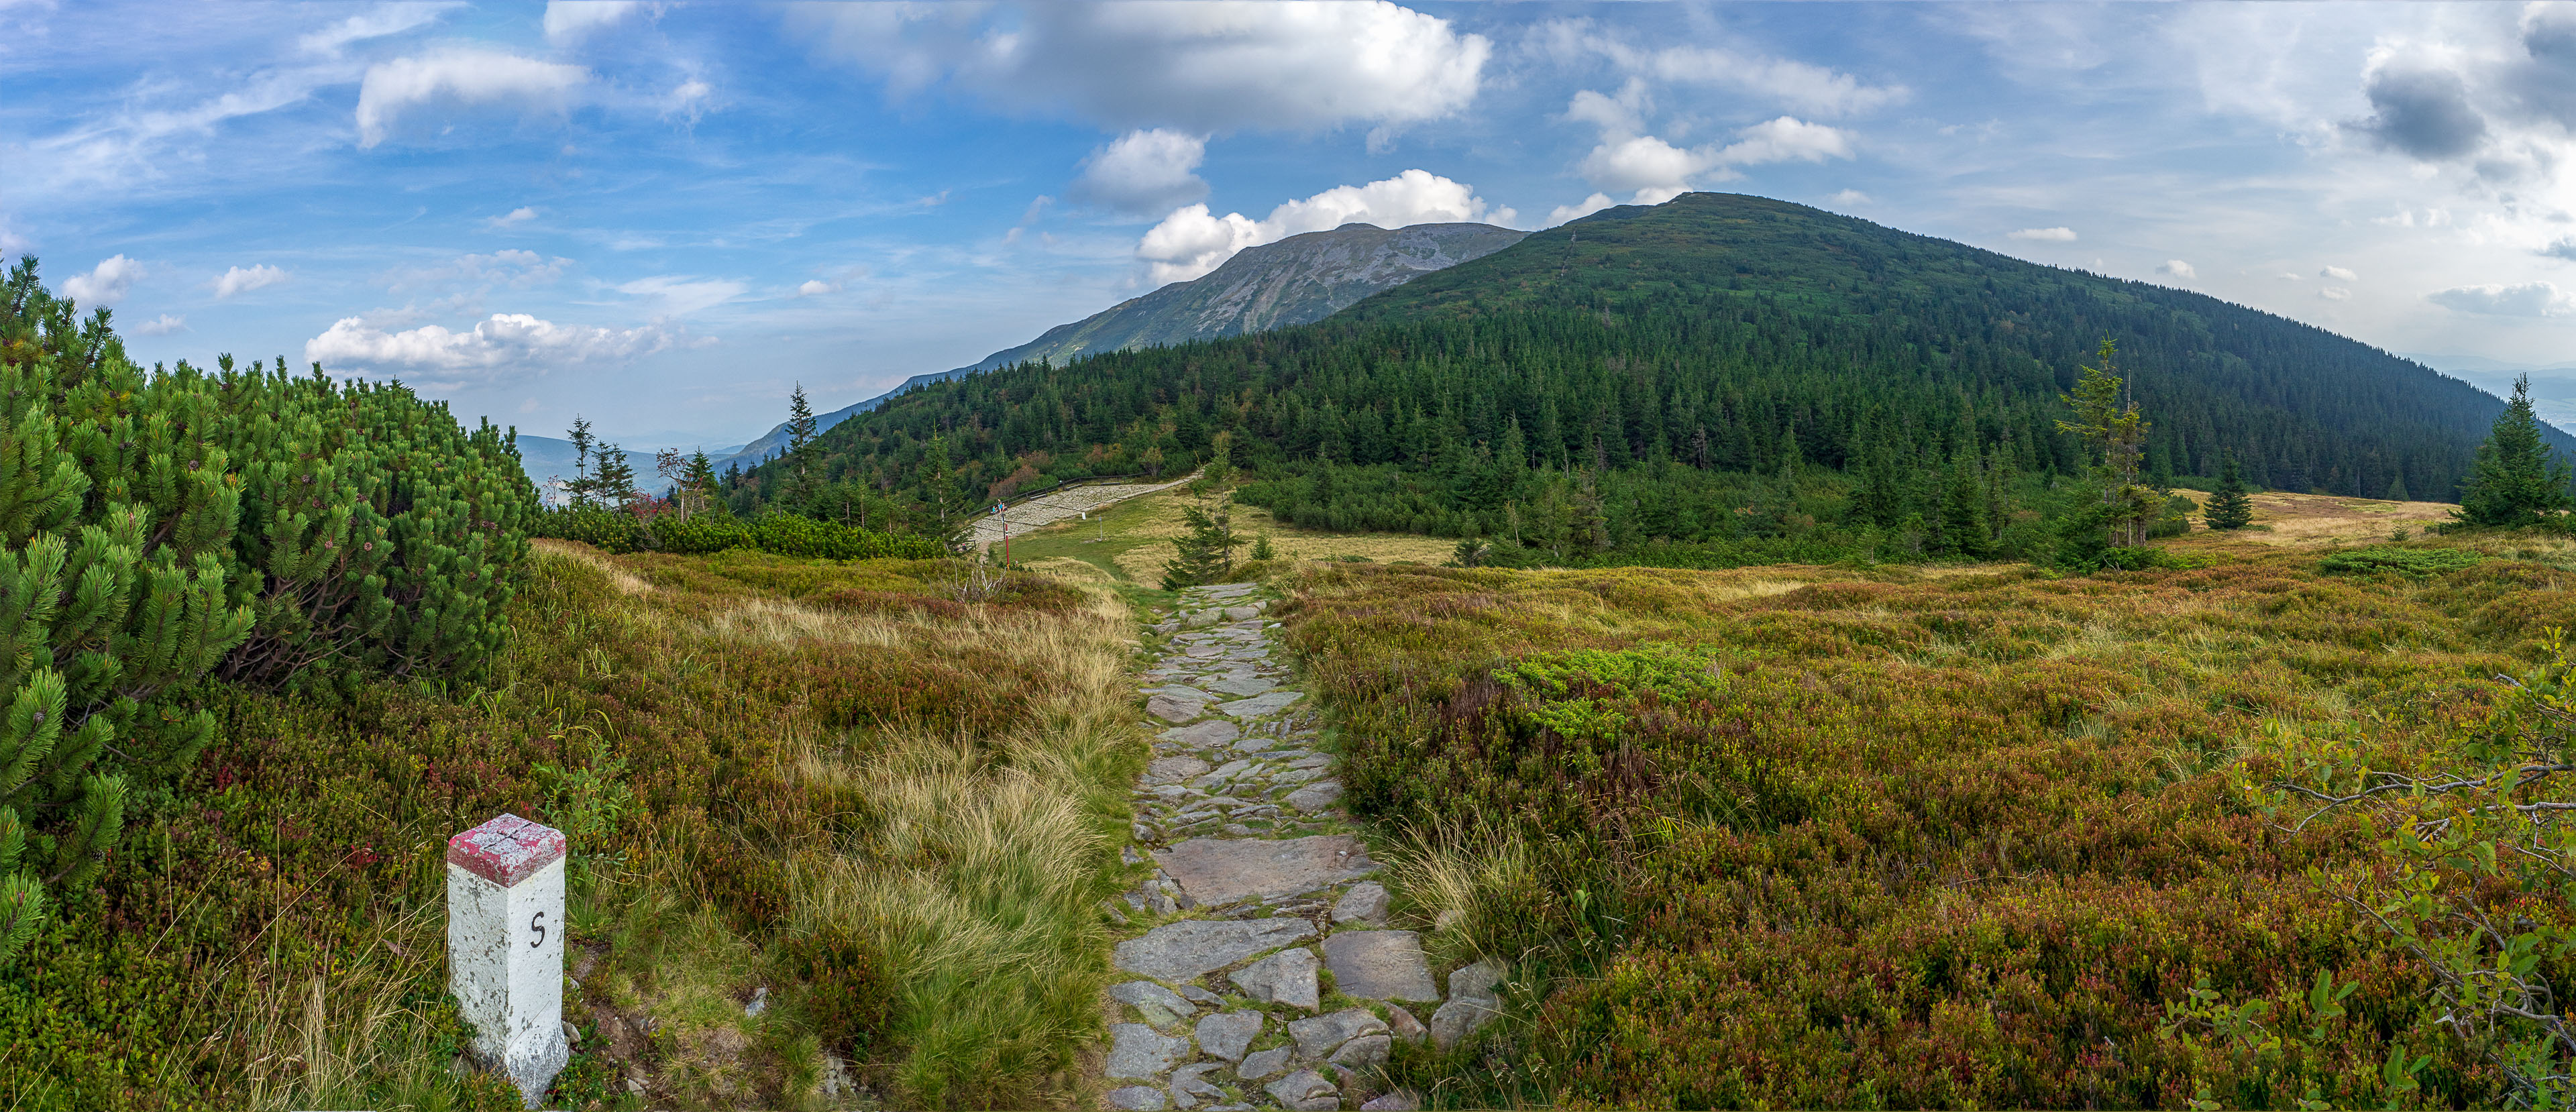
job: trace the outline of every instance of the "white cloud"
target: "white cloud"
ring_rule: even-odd
[[[137,335],[154,336],[171,334],[185,329],[185,318],[164,313],[155,319],[130,328],[129,331]]]
[[[1739,129],[1736,143],[1683,148],[1655,135],[1635,133],[1651,106],[1640,83],[1632,79],[1615,97],[1583,89],[1570,100],[1567,118],[1596,124],[1603,137],[1577,168],[1588,182],[1610,192],[1631,192],[1633,204],[1661,204],[1701,184],[1741,178],[1733,166],[1852,157],[1851,136],[1838,129],[1785,116]]]
[[[1875,203],[1867,193],[1852,189],[1844,189],[1835,194],[1829,199],[1831,203],[1845,207],[1865,206]]]
[[[364,75],[355,116],[362,148],[372,148],[387,139],[400,116],[425,107],[448,105],[470,107],[513,104],[530,113],[560,112],[569,108],[577,92],[590,80],[590,73],[582,67],[533,59],[494,50],[474,48],[449,48],[371,66]]]
[[[1539,29],[1535,37],[1543,50],[1570,62],[1585,54],[1604,58],[1628,74],[1674,83],[1718,86],[1749,94],[1797,112],[1822,116],[1859,115],[1910,100],[1912,91],[1901,85],[1871,85],[1852,75],[1816,65],[1716,46],[1694,45],[1646,49],[1599,30],[1590,19],[1557,20]]]
[[[558,366],[629,361],[685,343],[685,336],[657,324],[622,330],[557,324],[526,314],[494,314],[467,331],[456,332],[434,324],[399,332],[385,332],[356,317],[343,318],[304,346],[305,359],[336,369],[382,373],[423,372],[449,380],[490,379],[512,371],[541,372]]]
[[[2070,228],[2062,226],[2020,229],[2007,234],[2007,238],[2018,240],[2053,242],[2071,242],[2078,238],[2077,233]]]
[[[532,207],[523,206],[500,216],[489,218],[484,222],[486,226],[498,230],[532,221],[539,216],[538,210]]]
[[[1510,219],[1509,210],[1492,209],[1467,185],[1414,168],[1391,178],[1356,186],[1341,186],[1277,206],[1267,218],[1257,221],[1237,213],[1214,216],[1203,203],[1177,209],[1143,236],[1135,252],[1155,286],[1192,279],[1210,272],[1243,249],[1307,232],[1327,230],[1355,221],[1392,229],[1422,223]]]
[[[1463,109],[1476,94],[1493,46],[1483,36],[1459,33],[1448,21],[1381,0],[1284,4],[1238,1],[1183,5],[1141,2],[972,6],[841,4],[791,7],[790,31],[884,76],[897,96],[943,82],[1010,107],[1086,119],[1115,128],[1179,127],[1200,135],[1243,128],[1308,130],[1354,122],[1397,125],[1443,118]]]
[[[2282,280],[2289,281],[2304,281],[2306,276],[2293,272],[2286,272],[2277,276]]]
[[[698,280],[675,276],[656,276],[628,282],[615,287],[622,293],[652,300],[656,306],[655,316],[662,318],[677,317],[719,305],[744,293],[749,288],[745,283],[726,280]]]
[[[245,269],[237,266],[231,268],[212,283],[217,299],[228,299],[242,293],[282,283],[288,280],[288,273],[280,268],[262,264]]]
[[[1209,187],[1194,172],[1204,158],[1205,138],[1182,132],[1159,128],[1131,131],[1095,152],[1084,162],[1083,171],[1070,190],[1075,200],[1129,213],[1167,212],[1175,206],[1205,197]]]
[[[2343,267],[2332,265],[2327,265],[2320,270],[2319,276],[2345,282],[2357,281],[2357,274],[2352,270]]]
[[[797,292],[799,296],[815,296],[835,291],[838,287],[817,279],[806,281],[799,286]]]
[[[2196,277],[2196,271],[2190,263],[2177,259],[2170,259],[2156,267],[2156,273],[2180,279],[2190,279]]]
[[[543,31],[550,44],[562,46],[577,42],[595,32],[614,26],[644,8],[635,0],[549,0],[543,18]]]
[[[1576,204],[1567,206],[1556,206],[1551,211],[1546,226],[1553,227],[1614,206],[1616,202],[1603,193],[1595,192]]]
[[[144,274],[144,267],[139,263],[119,253],[100,262],[89,273],[71,276],[61,284],[61,292],[87,308],[113,306],[126,296],[132,284]]]
[[[2347,300],[2352,296],[2349,289],[2338,287],[2323,287],[2318,290],[2319,297],[2326,300],[2337,301]]]
[[[2576,293],[2561,290],[2551,282],[2540,281],[2513,285],[2491,284],[2459,287],[2428,294],[2428,300],[2459,312],[2494,316],[2555,317],[2576,315]]]
[[[443,11],[465,6],[462,2],[385,3],[298,38],[298,48],[308,53],[334,55],[351,43],[398,34],[435,21]]]

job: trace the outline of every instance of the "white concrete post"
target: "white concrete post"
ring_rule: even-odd
[[[484,1064],[508,1076],[521,1090],[527,1107],[534,1110],[571,1053],[561,1021],[565,952],[565,838],[561,832],[506,813],[448,841],[448,948],[452,992],[478,1033],[472,1050]]]

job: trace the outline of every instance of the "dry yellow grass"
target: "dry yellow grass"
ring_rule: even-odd
[[[2278,492],[2252,494],[2255,528],[2239,532],[2229,539],[2278,546],[2320,546],[2386,541],[2401,527],[2419,535],[2427,526],[2447,522],[2456,506],[2447,503],[2384,500]],[[2179,488],[2177,492],[2205,505],[2211,496],[2206,492]],[[2195,513],[2195,539],[2217,539],[2196,526],[2204,515]]]

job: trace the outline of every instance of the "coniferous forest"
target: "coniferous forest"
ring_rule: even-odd
[[[2259,487],[2364,496],[2452,497],[2503,403],[2464,383],[2330,332],[2193,293],[2038,265],[1785,202],[1737,195],[1691,194],[1663,206],[1614,208],[1370,298],[1317,325],[1222,341],[1094,356],[1063,367],[1023,366],[917,389],[823,434],[795,507],[823,517],[948,520],[1021,490],[1074,476],[1182,474],[1204,462],[1218,431],[1236,432],[1234,460],[1252,479],[1238,496],[1304,526],[1491,537],[1534,560],[1701,564],[1867,552],[1878,556],[2032,554],[2088,453],[2054,425],[2083,365],[2106,338],[2146,422],[2143,473],[2159,481],[2216,477],[2231,454]],[[775,502],[786,473],[774,462],[731,477],[737,511]],[[2552,449],[2576,444],[2551,428]]]

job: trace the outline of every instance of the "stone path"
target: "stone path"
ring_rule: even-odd
[[[969,551],[980,551],[1003,540],[1005,520],[1011,535],[1015,536],[1131,498],[1174,488],[1196,477],[1191,475],[1158,485],[1136,484],[1105,484],[1067,487],[1007,508],[1003,513],[985,515],[974,523],[969,541]]]
[[[1132,978],[1110,990],[1122,1013],[1107,1060],[1110,1107],[1121,1109],[1411,1109],[1417,1095],[1388,1089],[1381,1070],[1396,1038],[1448,1047],[1497,1013],[1502,967],[1487,960],[1450,973],[1446,1000],[1415,932],[1388,928],[1386,888],[1370,877],[1379,869],[1341,811],[1333,757],[1317,750],[1316,711],[1275,656],[1265,602],[1250,583],[1193,589],[1151,631],[1169,640],[1157,665],[1143,676],[1147,714],[1161,727],[1154,758],[1137,786],[1129,864],[1152,872],[1109,911],[1137,933],[1116,945],[1115,966]]]

